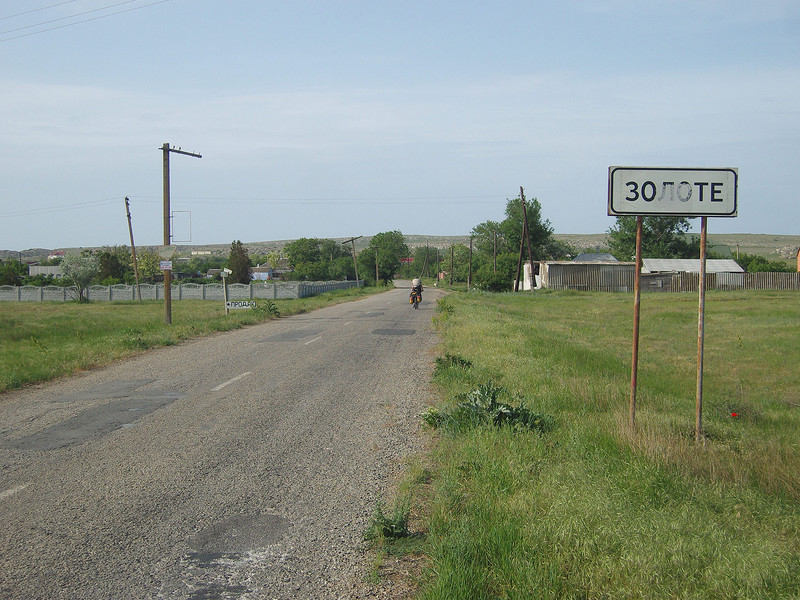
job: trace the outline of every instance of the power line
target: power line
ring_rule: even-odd
[[[55,212],[61,212],[80,209],[97,206],[115,204],[119,202],[119,198],[113,198],[69,204],[38,208],[14,211],[0,215],[1,218],[25,216],[40,214],[49,214]]]
[[[261,198],[172,196],[173,202],[191,202],[195,204],[215,205],[215,204],[252,206],[303,205],[341,207],[350,206],[372,206],[376,207],[400,205],[467,205],[493,204],[507,200],[506,196],[494,195],[487,196],[381,197],[349,198]],[[119,198],[111,198],[38,208],[32,208],[0,214],[2,218],[18,217],[76,210],[118,203]],[[162,201],[156,196],[145,196],[129,195],[130,199],[140,203],[156,204]]]
[[[39,8],[33,9],[19,13],[2,17],[0,17],[0,20],[6,20],[26,15],[33,13],[43,11],[52,8],[71,3],[78,1],[76,0],[64,0],[64,1],[53,4]]]
[[[0,39],[0,43],[23,38],[80,24],[89,22],[137,10],[168,2],[169,0],[158,0],[151,3],[125,9],[110,13],[47,28],[32,32],[6,38]],[[126,1],[70,16],[43,22],[18,28],[0,32],[0,35],[11,33],[69,19],[99,11],[107,10],[112,8],[140,0],[124,0]]]

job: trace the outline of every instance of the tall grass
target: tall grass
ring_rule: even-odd
[[[451,295],[436,320],[443,337],[442,354],[461,357],[468,369],[455,360],[441,361],[436,376],[444,410],[454,407],[459,395],[490,379],[525,398],[526,405],[555,417],[556,428],[545,435],[491,426],[438,434],[426,526],[432,565],[419,596],[426,599],[468,598],[800,598],[800,304],[796,294],[772,292],[709,293],[706,306],[704,442],[693,441],[697,338],[697,298],[693,295],[645,295],[642,306],[637,427],[632,432],[627,423],[633,306],[631,296],[610,294]]]
[[[173,345],[191,338],[234,329],[275,318],[264,311],[236,310],[226,316],[223,302],[184,300],[172,303],[172,325],[164,325],[164,303],[158,301],[132,302],[61,303],[49,302],[0,302],[0,392],[48,380],[105,364],[156,347]],[[294,300],[278,300],[274,302],[281,315],[297,314],[335,303],[356,299],[382,290],[373,287],[332,292],[313,297]]]

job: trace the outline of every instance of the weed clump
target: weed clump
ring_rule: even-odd
[[[256,299],[254,310],[259,313],[264,317],[280,317],[280,311],[275,303],[270,300],[266,299]]]
[[[453,367],[466,371],[472,367],[472,362],[458,355],[447,353],[442,358],[442,356],[435,358],[436,368],[437,372],[448,368]]]
[[[408,537],[410,534],[408,526],[410,513],[410,499],[406,498],[399,498],[395,503],[394,509],[391,515],[387,514],[384,501],[378,501],[373,515],[369,524],[363,534],[364,541],[375,541],[383,539],[396,539]]]
[[[456,407],[451,411],[443,411],[434,407],[427,410],[422,416],[423,421],[429,426],[435,429],[442,429],[454,432],[464,431],[487,425],[500,427],[505,426],[520,430],[530,430],[542,433],[550,431],[554,425],[554,417],[533,411],[527,407],[522,399],[517,406],[500,401],[500,397],[507,393],[503,387],[495,385],[491,380],[466,393],[459,395]]]

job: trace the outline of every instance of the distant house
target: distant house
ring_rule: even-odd
[[[268,265],[258,265],[252,269],[252,280],[272,280],[292,271],[290,267],[288,259],[284,258],[279,259],[277,268],[275,269]]]
[[[29,276],[37,276],[39,275],[52,276],[57,279],[64,277],[60,266],[51,266],[31,265],[28,267],[29,271]]]
[[[48,260],[61,259],[65,258],[65,252],[63,251],[58,250],[54,251],[48,255]]]

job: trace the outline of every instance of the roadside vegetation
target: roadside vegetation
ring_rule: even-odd
[[[110,363],[151,348],[173,345],[188,339],[239,328],[282,316],[303,313],[332,304],[354,300],[384,290],[378,286],[331,292],[313,297],[289,300],[259,301],[255,310],[236,310],[225,316],[224,303],[198,300],[183,300],[172,303],[172,325],[164,325],[164,301],[127,302],[59,303],[47,302],[3,302],[0,311],[0,393],[26,385],[46,381]]]
[[[534,294],[451,294],[440,301],[435,321],[444,339],[434,375],[441,402],[424,416],[433,427],[434,448],[425,461],[425,480],[410,476],[412,531],[425,540],[411,548],[410,564],[428,564],[420,572],[418,598],[429,600],[476,598],[653,598],[771,599],[800,597],[800,376],[800,305],[794,292],[710,292],[707,297],[706,314],[703,443],[694,442],[697,320],[697,298],[694,294],[644,295],[642,308],[637,428],[628,426],[632,308],[630,295],[564,292]],[[539,428],[510,426],[496,417],[501,404],[523,408],[547,426]],[[474,407],[488,407],[494,416],[475,416]]]

